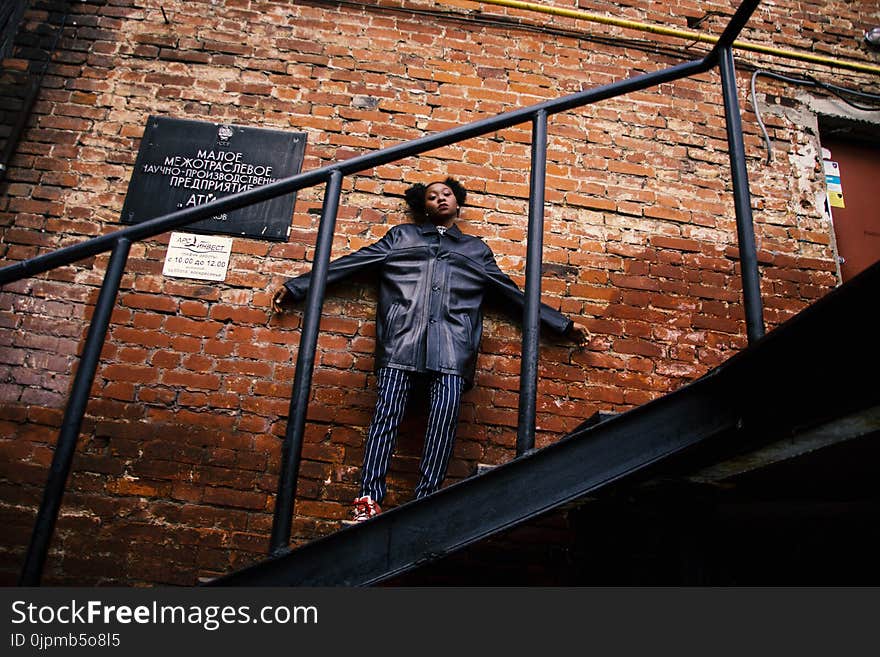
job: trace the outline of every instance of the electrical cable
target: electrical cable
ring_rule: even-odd
[[[830,93],[848,105],[861,111],[880,111],[880,106],[867,106],[861,105],[847,98],[847,96],[854,96],[865,99],[869,99],[880,103],[880,95],[868,93],[842,87],[829,83],[825,83],[808,76],[804,78],[796,78],[761,69],[755,69],[751,77],[750,86],[751,100],[758,124],[762,132],[767,153],[767,163],[773,162],[772,147],[768,132],[762,119],[756,96],[756,79],[760,75],[795,84],[820,88]]]

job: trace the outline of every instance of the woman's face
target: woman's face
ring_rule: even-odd
[[[445,184],[437,182],[428,186],[425,193],[425,210],[428,217],[433,223],[448,223],[455,219],[458,213],[459,207],[457,200],[451,188]]]

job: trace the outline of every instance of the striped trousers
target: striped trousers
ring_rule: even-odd
[[[367,435],[361,478],[361,496],[368,496],[380,503],[386,494],[386,476],[408,400],[415,378],[424,375],[394,368],[384,367],[378,370],[378,397],[375,411]],[[415,498],[421,498],[437,490],[444,480],[452,450],[458,421],[464,379],[457,375],[429,372],[429,410],[426,434],[420,466],[420,478],[415,491]]]

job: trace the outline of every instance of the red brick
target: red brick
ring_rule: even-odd
[[[211,308],[209,315],[210,318],[217,321],[232,321],[238,324],[264,324],[267,320],[267,312],[263,310],[221,305],[216,305]]]
[[[168,317],[165,321],[165,329],[168,333],[192,336],[214,338],[222,328],[222,324],[216,322],[192,320],[180,317]]]
[[[200,374],[195,372],[185,371],[166,371],[161,377],[161,382],[166,385],[173,386],[181,386],[190,389],[200,389],[215,390],[219,389],[221,378],[213,374]]]
[[[261,510],[265,509],[267,502],[267,496],[263,493],[250,492],[226,488],[208,487],[204,489],[204,501],[209,504],[221,505],[225,507],[241,508],[257,510]]]

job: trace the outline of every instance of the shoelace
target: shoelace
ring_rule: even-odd
[[[358,518],[362,516],[371,517],[373,516],[371,505],[368,501],[359,501],[355,503],[355,517]]]

